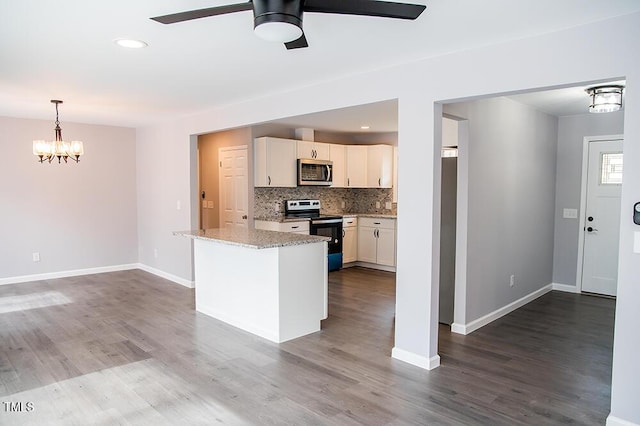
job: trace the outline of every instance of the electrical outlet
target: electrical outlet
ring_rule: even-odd
[[[516,276],[512,275],[511,274],[509,283],[510,287],[513,287],[515,283],[515,277]]]
[[[40,262],[40,253],[38,252],[34,252],[32,255],[33,262]]]
[[[343,209],[346,208],[346,203],[347,202],[343,201],[341,202],[341,206]]]
[[[154,258],[158,258],[158,249],[156,248],[154,248]]]
[[[380,203],[378,200],[376,203],[376,209],[380,209],[381,204]]]
[[[385,205],[385,209],[390,210],[392,209],[392,203],[390,202],[386,202]]]

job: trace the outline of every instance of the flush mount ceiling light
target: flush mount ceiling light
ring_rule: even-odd
[[[609,85],[607,86],[599,86],[590,88],[586,90],[590,98],[589,112],[596,113],[600,113],[613,112],[622,109],[622,95],[624,86],[618,85]]]
[[[82,141],[77,141],[65,142],[62,138],[62,131],[60,125],[58,114],[58,105],[64,102],[61,100],[50,100],[55,104],[56,112],[55,140],[51,141],[39,140],[33,140],[33,154],[39,157],[39,162],[43,163],[47,160],[50,164],[56,156],[60,164],[62,159],[67,163],[69,158],[76,162],[79,162],[79,157],[84,154]]]
[[[370,128],[371,127],[367,125],[363,125],[359,128],[361,128],[361,130],[369,130]]]
[[[148,46],[149,45],[145,42],[140,40],[130,39],[117,39],[113,42],[122,47],[135,49],[144,48]]]

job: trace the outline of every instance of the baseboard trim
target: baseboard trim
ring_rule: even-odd
[[[466,331],[466,326],[463,324],[456,323],[452,323],[451,326],[451,332],[458,334],[463,334],[463,335],[467,334]]]
[[[0,278],[0,285],[6,285],[45,280],[64,278],[102,273],[139,269],[181,285],[190,288],[196,287],[194,281],[190,281],[140,263],[126,264],[92,268],[73,270],[61,271],[57,272],[19,276],[4,278]]]
[[[640,426],[636,423],[621,419],[610,414],[607,418],[606,421],[606,426]]]
[[[545,294],[551,291],[553,286],[551,283],[509,304],[490,313],[467,324],[452,324],[451,331],[458,334],[466,335],[471,333],[476,330],[517,309]]]
[[[160,270],[149,266],[144,264],[137,264],[137,268],[144,271],[160,277],[181,285],[188,288],[195,288],[195,282],[188,280]]]
[[[565,292],[572,293],[580,293],[576,285],[571,285],[555,283],[552,283],[552,290]]]
[[[371,263],[367,262],[357,261],[351,263],[350,266],[356,266],[363,267],[371,269],[380,270],[388,272],[396,272],[396,268],[392,266],[389,266]]]
[[[392,350],[392,358],[402,361],[427,370],[432,370],[440,366],[440,357],[436,355],[430,358],[429,358],[395,347]]]
[[[47,273],[19,276],[4,278],[0,278],[0,285],[5,285],[36,281],[64,278],[77,276],[120,271],[138,269],[138,264],[124,264],[120,265],[101,267],[63,271]]]

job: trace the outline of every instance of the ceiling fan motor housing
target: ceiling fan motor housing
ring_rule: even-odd
[[[263,23],[282,22],[292,24],[302,29],[303,0],[253,0],[254,22],[254,29]]]

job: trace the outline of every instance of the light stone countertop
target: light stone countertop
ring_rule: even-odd
[[[345,214],[339,213],[325,213],[329,215],[334,215],[341,216],[344,218],[362,217],[377,218],[382,218],[397,219],[397,215],[387,214],[365,213],[349,213]],[[254,220],[283,223],[292,222],[307,221],[310,219],[304,218],[286,218],[283,216],[276,217],[255,217]]]
[[[360,217],[377,218],[381,218],[396,219],[398,215],[386,214],[366,213],[359,213],[357,214],[346,214],[342,216],[345,217]]]
[[[283,216],[278,216],[276,217],[255,217],[254,220],[257,220],[271,222],[285,223],[292,222],[301,222],[308,221],[311,219],[302,217],[294,218],[287,218]]]
[[[177,231],[172,234],[194,239],[206,240],[231,245],[254,249],[263,249],[290,246],[325,242],[331,239],[328,237],[309,235],[303,235],[294,233],[249,229],[219,228],[190,231]]]

